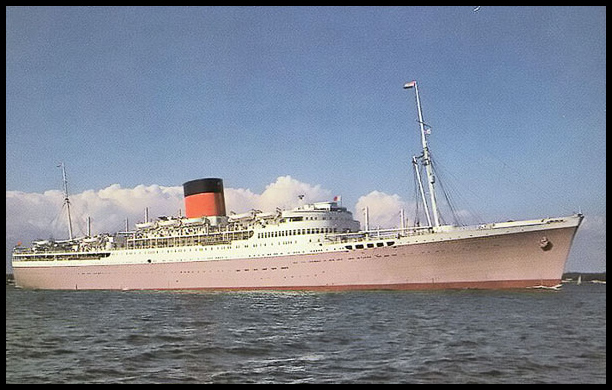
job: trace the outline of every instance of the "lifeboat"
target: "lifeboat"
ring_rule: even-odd
[[[156,222],[143,222],[139,223],[136,223],[135,226],[139,229],[148,229],[154,227],[155,223]]]

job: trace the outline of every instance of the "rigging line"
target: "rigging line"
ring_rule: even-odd
[[[458,196],[464,210],[469,213],[472,218],[478,223],[484,223],[484,219],[476,212],[472,202],[467,199],[462,193],[462,191],[466,191],[470,195],[472,200],[479,199],[483,202],[485,201],[480,194],[476,193],[471,186],[460,185],[466,181],[464,180],[459,180],[453,172],[446,168],[449,164],[442,164],[438,163],[438,172],[443,174],[439,181],[444,182],[451,185],[451,189],[456,196]],[[472,158],[451,145],[447,143],[442,139],[436,137],[436,142],[453,151],[459,155],[461,161],[468,161]],[[453,180],[448,180],[446,176],[450,176]]]
[[[67,238],[68,236],[64,230],[64,229],[68,229],[68,224],[66,223],[65,216],[68,212],[67,205],[64,201],[56,216],[50,223],[52,230],[53,234],[57,235],[57,239],[62,239],[65,237]]]
[[[414,197],[415,205],[414,223],[414,226],[420,226],[419,206],[421,203],[421,201],[419,192],[419,188],[418,177],[413,165],[412,174],[413,172]]]
[[[478,223],[483,223],[483,218],[476,212],[471,204],[463,195],[455,183],[461,182],[451,171],[445,168],[445,166],[440,164],[437,160],[432,158],[432,165],[439,179],[438,181],[453,215],[455,222],[460,225],[466,225],[457,206],[456,198],[459,198],[460,202],[462,205],[462,210],[468,213],[468,215]],[[468,187],[468,191],[473,194],[472,190]]]
[[[461,160],[464,161],[469,161],[469,156],[467,156],[458,150],[454,148],[440,139],[436,139],[436,141],[448,148],[449,148],[453,150],[459,154],[459,156],[464,157],[466,157]],[[444,172],[449,175],[455,180],[459,183],[463,182],[465,181],[460,180],[449,171],[445,169],[444,168]],[[472,195],[476,198],[480,198],[480,196],[468,187],[467,189],[470,193]],[[461,193],[458,190],[457,193]],[[437,165],[440,166],[440,164]]]
[[[430,153],[430,162],[432,166],[432,170],[434,171],[434,175],[437,179],[436,182],[438,185],[438,187],[442,192],[446,201],[446,205],[447,205],[449,209],[453,219],[456,225],[461,225],[458,221],[457,214],[447,190],[445,188],[443,182],[445,181],[440,173],[440,171],[437,166],[437,162]],[[441,212],[441,210],[438,210],[440,218],[444,220],[444,224],[448,223],[443,217],[444,213]]]
[[[49,224],[51,227],[51,234],[53,235],[59,231],[60,229],[64,229],[65,228],[64,223],[60,222],[60,217],[62,217],[64,213],[65,203],[64,203],[60,209],[58,211],[55,217],[51,220]]]
[[[427,198],[428,194],[425,189],[427,186],[421,181],[422,188],[419,188],[419,192],[420,196],[422,209],[421,213],[425,220],[426,226],[433,226],[432,218],[430,213],[432,212],[430,208],[431,206],[426,203],[428,199]],[[426,168],[423,162],[418,165],[419,173],[420,177],[422,181],[426,181],[427,174],[426,172]],[[422,162],[422,155],[420,157]]]
[[[71,207],[72,216],[74,217],[72,220],[74,230],[78,232],[81,236],[85,236],[86,232],[86,219],[85,214],[77,202],[76,205],[73,201],[76,196],[73,196],[70,203]],[[63,210],[68,207],[64,201],[61,212],[63,215]]]
[[[459,226],[465,226],[459,215],[458,211],[452,200],[451,202],[450,192],[446,190],[445,186],[444,184],[445,180],[439,180],[438,182],[444,196],[447,204],[451,212],[453,219],[454,223]],[[441,176],[439,172],[440,171],[437,167],[436,163],[432,160],[433,167],[434,171],[439,178]]]
[[[413,197],[415,204],[414,217],[415,225],[417,221],[418,209],[418,193],[416,179],[416,174],[412,168],[412,173],[413,181],[412,179],[413,189]]]
[[[490,158],[494,162],[489,165],[489,171],[499,173],[495,176],[500,180],[503,180],[507,184],[511,185],[511,191],[516,193],[519,197],[523,192],[532,194],[537,193],[539,202],[546,203],[548,199],[553,198],[558,194],[551,192],[551,188],[542,185],[541,181],[537,180],[533,180],[534,175],[527,175],[515,166],[503,160],[497,155],[487,148],[479,148],[478,152]],[[461,151],[445,142],[443,138],[436,138],[436,142],[452,150],[458,154],[463,161],[470,161],[473,155]],[[470,193],[480,199],[482,199],[481,195],[475,194],[472,190]],[[486,185],[492,184],[489,182],[482,182]],[[535,170],[527,171],[533,173]]]

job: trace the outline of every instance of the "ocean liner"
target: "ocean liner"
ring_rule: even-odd
[[[189,181],[183,184],[185,216],[149,219],[148,215],[130,231],[74,238],[69,220],[69,238],[61,241],[44,240],[34,241],[30,247],[16,246],[13,251],[12,263],[16,285],[23,288],[40,289],[176,290],[302,290],[503,288],[554,287],[559,285],[575,234],[583,218],[581,214],[561,217],[479,224],[472,226],[447,225],[441,222],[436,197],[435,180],[427,138],[429,131],[423,120],[417,83],[413,81],[403,85],[415,94],[423,153],[413,158],[420,199],[426,219],[422,226],[405,227],[403,216],[399,229],[369,229],[367,218],[363,230],[350,212],[337,201],[306,203],[292,209],[264,212],[256,210],[241,214],[226,214],[223,179],[208,178]],[[70,220],[70,213],[65,171],[62,166],[65,200]],[[426,174],[420,175],[418,166],[423,167]]]

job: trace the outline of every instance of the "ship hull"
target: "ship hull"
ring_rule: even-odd
[[[163,263],[154,258],[151,262],[113,264],[112,256],[105,264],[73,265],[68,262],[55,262],[51,265],[15,264],[14,273],[17,287],[38,289],[174,290],[350,290],[373,289],[412,290],[439,289],[487,289],[541,287],[553,287],[559,284],[578,224],[555,228],[539,229],[517,229],[485,235],[463,233],[460,237],[453,237],[453,233],[439,235],[429,241],[425,235],[421,240],[397,241],[390,246],[293,255],[198,261],[185,260]],[[541,244],[544,237],[547,245]]]

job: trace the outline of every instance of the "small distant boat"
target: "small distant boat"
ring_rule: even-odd
[[[600,284],[604,284],[605,286],[606,282],[607,281],[597,280],[592,280],[591,283]]]
[[[577,280],[577,283],[575,284],[580,285],[582,284],[582,279],[580,274]]]

